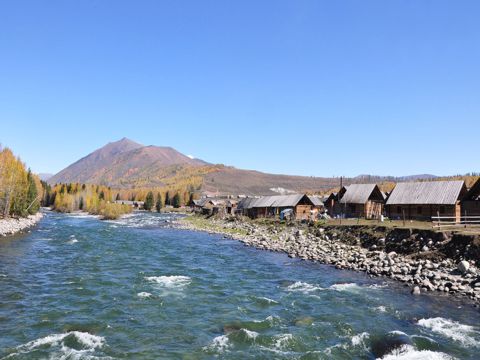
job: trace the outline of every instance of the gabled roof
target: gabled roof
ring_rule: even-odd
[[[307,195],[301,194],[293,194],[291,195],[281,195],[265,196],[258,198],[250,198],[242,199],[238,204],[237,208],[240,209],[263,208],[273,208],[294,207]],[[313,204],[312,200],[307,196],[307,199]]]
[[[424,204],[441,205],[454,205],[460,198],[462,194],[466,190],[464,181],[434,181],[430,182],[416,182],[398,183],[390,195],[387,201],[387,205],[420,205]]]
[[[370,198],[374,195],[377,200],[385,200],[383,195],[376,184],[352,184],[345,187],[345,194],[341,197],[340,202],[350,204],[364,204],[368,202]]]
[[[313,204],[313,205],[317,207],[319,206],[323,206],[324,204],[322,198],[321,198],[318,196],[310,195],[308,196],[310,200]]]
[[[248,209],[252,208],[252,203],[258,198],[248,197],[247,198],[243,198],[239,203],[238,202],[237,209],[241,210],[244,209]]]

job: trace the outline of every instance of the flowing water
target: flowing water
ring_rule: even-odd
[[[166,215],[136,213],[118,221],[100,221],[96,217],[58,214],[48,212],[38,227],[28,234],[9,239],[0,239],[0,359],[247,359],[373,359],[381,355],[386,359],[478,359],[480,351],[480,313],[470,305],[436,295],[413,297],[405,287],[380,279],[370,279],[365,275],[305,261],[293,260],[284,255],[244,247],[241,243],[217,236],[168,228]],[[404,344],[394,351],[386,345],[398,341]]]

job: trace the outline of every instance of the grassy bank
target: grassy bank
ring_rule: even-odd
[[[211,221],[210,219],[200,216],[191,214],[181,220],[199,230],[211,232],[219,232],[232,235],[243,235],[241,236],[247,235],[247,231],[243,229],[227,228]]]

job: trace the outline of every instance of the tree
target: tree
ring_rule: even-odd
[[[176,208],[180,208],[181,204],[180,194],[177,192],[174,197],[173,200],[173,207]]]
[[[170,202],[170,196],[168,190],[165,195],[165,205],[171,205]]]
[[[188,204],[189,206],[193,206],[194,204],[194,194],[192,193],[190,193]]]
[[[83,210],[84,205],[84,201],[83,197],[80,197],[79,204],[79,210]]]
[[[104,200],[105,198],[105,194],[103,190],[102,190],[99,195],[99,200]]]
[[[32,174],[30,169],[29,168],[27,175],[28,187],[27,191],[26,204],[27,206],[26,211],[30,214],[34,214],[38,211],[39,207],[39,199],[37,198],[38,194],[37,188]]]
[[[154,196],[152,192],[150,191],[149,191],[146,196],[144,204],[144,209],[148,211],[149,211],[153,208],[154,202]]]
[[[163,206],[162,199],[162,197],[160,193],[158,193],[157,196],[156,203],[155,207],[156,207],[157,212],[160,212]]]
[[[120,200],[120,195],[118,192],[116,196],[116,201]]]

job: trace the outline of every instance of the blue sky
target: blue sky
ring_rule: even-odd
[[[421,173],[452,174],[479,171],[480,99],[480,1],[411,0],[345,1],[156,1],[33,1],[12,0],[0,2],[0,143],[10,147],[36,172],[56,172],[108,142],[127,137],[144,144],[167,145],[210,162],[276,173],[323,176],[354,176],[359,174],[404,175]]]

